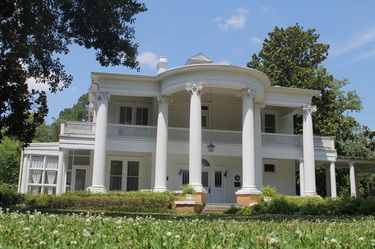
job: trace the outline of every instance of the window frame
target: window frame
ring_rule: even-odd
[[[110,186],[110,178],[111,174],[110,173],[111,165],[111,161],[122,161],[122,170],[121,185],[121,189],[120,191],[124,192],[128,192],[127,190],[128,178],[128,162],[135,161],[137,161],[139,169],[138,174],[138,190],[140,190],[142,185],[143,173],[142,175],[143,165],[143,157],[133,157],[113,156],[109,156],[107,160],[106,166],[106,170],[105,185],[108,190]],[[135,176],[130,176],[133,177]]]
[[[151,125],[152,121],[151,119],[152,111],[152,105],[150,104],[137,103],[129,102],[116,102],[116,115],[115,120],[116,118],[116,124],[127,125],[135,125],[139,126],[136,124],[137,120],[137,108],[143,108],[147,109],[147,124],[142,126],[147,126]],[[131,121],[131,123],[129,124],[124,124],[120,123],[120,119],[121,113],[120,115],[121,109],[121,107],[125,107],[132,108]],[[141,126],[143,125],[138,125]]]
[[[267,174],[277,174],[277,160],[265,160],[263,163],[263,172]],[[265,165],[274,165],[274,171],[266,171],[265,169]]]
[[[273,134],[278,133],[278,112],[274,110],[266,110],[261,112],[261,129],[263,133],[268,133]],[[274,133],[266,132],[266,115],[274,115],[275,121],[275,131]]]

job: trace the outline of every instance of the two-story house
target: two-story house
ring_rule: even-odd
[[[90,122],[66,122],[62,124],[59,143],[34,143],[23,151],[20,173],[19,192],[58,194],[67,191],[88,189],[93,192],[102,192],[114,190],[129,191],[148,189],[156,191],[179,190],[183,184],[191,184],[197,192],[207,196],[207,201],[214,203],[250,203],[264,185],[273,185],[279,192],[290,195],[296,195],[296,176],[300,179],[300,194],[308,196],[316,195],[315,168],[323,163],[329,166],[331,195],[336,197],[335,164],[337,157],[333,137],[314,137],[312,114],[316,109],[311,104],[312,97],[318,95],[319,91],[303,89],[272,86],[268,77],[259,71],[244,67],[215,64],[201,53],[190,58],[184,66],[166,69],[166,58],[160,57],[157,76],[144,76],[124,74],[91,73],[92,82],[89,92]],[[293,117],[298,114],[303,114],[303,134],[295,135]]]

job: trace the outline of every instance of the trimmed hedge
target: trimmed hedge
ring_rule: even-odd
[[[300,197],[278,196],[267,202],[261,202],[260,204],[253,206],[251,214],[270,214],[315,215],[375,215],[375,197],[363,198],[341,198],[333,199],[329,198],[325,199],[318,197]]]
[[[15,186],[6,184],[0,184],[0,207],[6,208],[15,206],[20,204],[24,202],[24,195],[18,193]]]
[[[149,192],[111,192],[104,194],[93,194],[84,191],[80,192],[68,192],[62,195],[41,195],[37,196],[33,195],[27,195],[26,200],[26,206],[30,208],[48,209],[71,210],[100,211],[129,212],[169,212],[174,202],[175,198],[173,194],[168,192],[161,193]]]

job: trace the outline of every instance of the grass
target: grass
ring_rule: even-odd
[[[326,218],[322,217],[270,215],[246,217],[236,217],[227,215],[219,216],[191,216],[190,218],[174,217],[170,216],[163,219],[157,219],[150,217],[110,217],[102,215],[79,214],[63,215],[54,214],[6,212],[0,210],[0,248],[139,248],[368,248],[375,247],[375,217],[371,216],[365,217]],[[222,218],[212,220],[208,217]]]

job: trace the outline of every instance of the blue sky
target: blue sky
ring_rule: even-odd
[[[139,59],[141,68],[140,72],[122,67],[101,67],[95,59],[95,51],[89,50],[75,46],[71,46],[71,53],[61,58],[66,67],[66,71],[74,77],[73,82],[69,89],[57,94],[49,94],[48,98],[49,112],[47,119],[48,124],[64,108],[72,106],[81,94],[86,92],[90,83],[90,72],[95,71],[152,75],[156,74],[155,64],[159,55],[167,56],[168,60],[168,68],[183,65],[189,57],[199,52],[203,52],[215,62],[221,62],[245,66],[252,54],[260,51],[262,41],[275,26],[286,27],[298,23],[305,28],[315,28],[320,35],[321,42],[330,44],[329,58],[323,63],[333,75],[339,79],[347,78],[350,83],[345,89],[356,89],[363,102],[363,112],[353,115],[363,124],[368,125],[371,129],[375,129],[375,29],[375,1],[286,1],[215,1],[211,0],[201,1],[197,0],[185,1],[168,0],[158,1],[144,1],[148,8],[147,12],[137,15],[135,24],[136,34],[136,41],[139,45]]]

